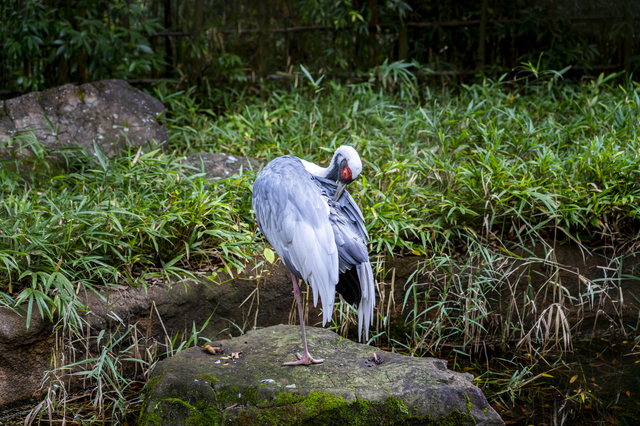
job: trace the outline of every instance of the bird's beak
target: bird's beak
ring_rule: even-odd
[[[347,185],[341,182],[339,182],[336,191],[336,193],[333,199],[334,202],[338,202],[338,201],[342,195]]]

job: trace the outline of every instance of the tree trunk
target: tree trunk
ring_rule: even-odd
[[[169,77],[171,73],[170,69],[174,68],[174,58],[172,46],[170,37],[166,35],[165,40],[165,53],[166,63],[169,65],[165,71],[165,76]],[[171,4],[171,0],[165,0],[164,5],[164,24],[166,32],[172,30]]]
[[[158,1],[160,0],[150,0],[151,4],[151,15],[152,19],[156,19],[158,16]],[[151,40],[151,47],[155,55],[156,53],[157,55],[157,37],[152,37]],[[152,73],[153,78],[158,78],[159,76],[159,70],[156,68],[153,69],[153,75]]]
[[[194,45],[198,46],[200,39],[203,26],[204,4],[204,0],[196,0],[195,3],[194,18],[192,31],[193,43]],[[201,74],[201,60],[198,49],[192,49],[191,54],[191,83],[197,85],[199,82]]]
[[[378,11],[377,5],[378,1],[376,0],[368,0],[368,6],[371,12],[371,16],[368,24],[369,40],[371,52],[371,56],[369,59],[369,66],[372,67],[377,64],[378,49],[377,40]]]
[[[408,42],[408,28],[405,22],[399,30],[399,41],[398,60],[404,61],[408,61],[408,53],[409,49]]]
[[[633,26],[634,22],[634,18],[631,14],[627,14],[626,21],[626,32],[624,42],[624,68],[627,73],[630,73],[631,69],[631,64],[630,60],[632,56],[632,52],[634,32],[634,28]]]
[[[259,28],[258,49],[258,72],[261,76],[267,73],[267,42],[266,31],[268,24],[268,16],[266,0],[257,0],[257,14]]]
[[[88,72],[86,66],[88,60],[88,56],[86,51],[84,47],[80,49],[80,54],[78,64],[78,78],[79,84],[85,84],[88,80]],[[86,9],[82,8],[78,10],[78,15],[82,18],[86,18]],[[80,26],[78,29],[81,30]]]
[[[122,26],[125,30],[126,34],[123,40],[127,45],[131,42],[129,34],[130,30],[130,22],[129,18],[130,8],[130,0],[126,0],[126,6],[122,12]]]
[[[488,6],[488,0],[482,0],[482,6],[480,20],[479,37],[478,60],[478,67],[477,67],[480,72],[483,72],[485,64],[485,53],[486,31],[487,12]]]

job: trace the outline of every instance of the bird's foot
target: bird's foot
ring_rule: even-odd
[[[283,366],[288,365],[306,365],[322,363],[325,360],[321,359],[317,359],[317,360],[312,358],[309,353],[305,353],[305,356],[303,356],[298,353],[296,353],[297,358],[298,356],[298,361],[288,362],[282,364]]]

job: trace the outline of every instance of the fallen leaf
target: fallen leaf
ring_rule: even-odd
[[[631,392],[629,391],[627,391],[625,392],[628,397],[631,397]]]
[[[216,355],[220,353],[221,351],[221,347],[219,346],[212,346],[208,344],[206,344],[202,349],[208,352],[213,355]]]
[[[544,377],[553,378],[555,377],[551,375],[546,373],[542,373],[541,376]]]
[[[242,353],[242,351],[238,352],[232,352],[231,357],[232,360],[239,359],[241,357]]]
[[[577,375],[573,376],[570,380],[570,383],[574,383],[577,380],[578,376],[579,375]]]
[[[219,359],[224,360],[228,359],[231,357],[222,357]]]
[[[613,365],[619,365],[619,361],[617,359],[613,359],[612,362]]]
[[[229,365],[228,361],[227,363],[223,364],[225,366]]]

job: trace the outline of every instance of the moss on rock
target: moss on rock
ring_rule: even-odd
[[[442,360],[412,358],[376,350],[383,363],[372,367],[367,363],[373,348],[344,340],[331,331],[311,328],[307,330],[311,351],[321,353],[325,360],[325,364],[284,368],[280,364],[299,349],[299,327],[278,326],[255,331],[224,342],[225,352],[243,352],[242,358],[217,362],[220,356],[212,356],[198,348],[191,348],[159,363],[146,389],[146,397],[139,424],[143,426],[202,425],[317,425],[334,424],[357,425],[423,425],[444,426],[481,424],[486,426],[503,424],[499,416],[488,404],[482,393],[471,381],[471,376],[449,371]]]
[[[252,406],[249,401],[251,397],[247,395],[247,404],[243,404],[240,410],[229,410],[223,402],[209,405],[198,402],[194,405],[178,398],[167,398],[159,402],[153,413],[143,413],[139,425],[157,425],[178,424],[188,426],[238,425],[271,425],[278,426],[301,425],[325,425],[330,424],[353,425],[392,425],[396,426],[411,425],[449,426],[468,424],[468,416],[455,410],[443,418],[433,419],[428,416],[411,415],[406,404],[391,396],[387,401],[374,403],[358,398],[350,403],[342,397],[323,392],[315,391],[304,396],[281,393],[269,404]],[[223,390],[222,394],[227,396],[232,395],[239,390],[230,387]]]

